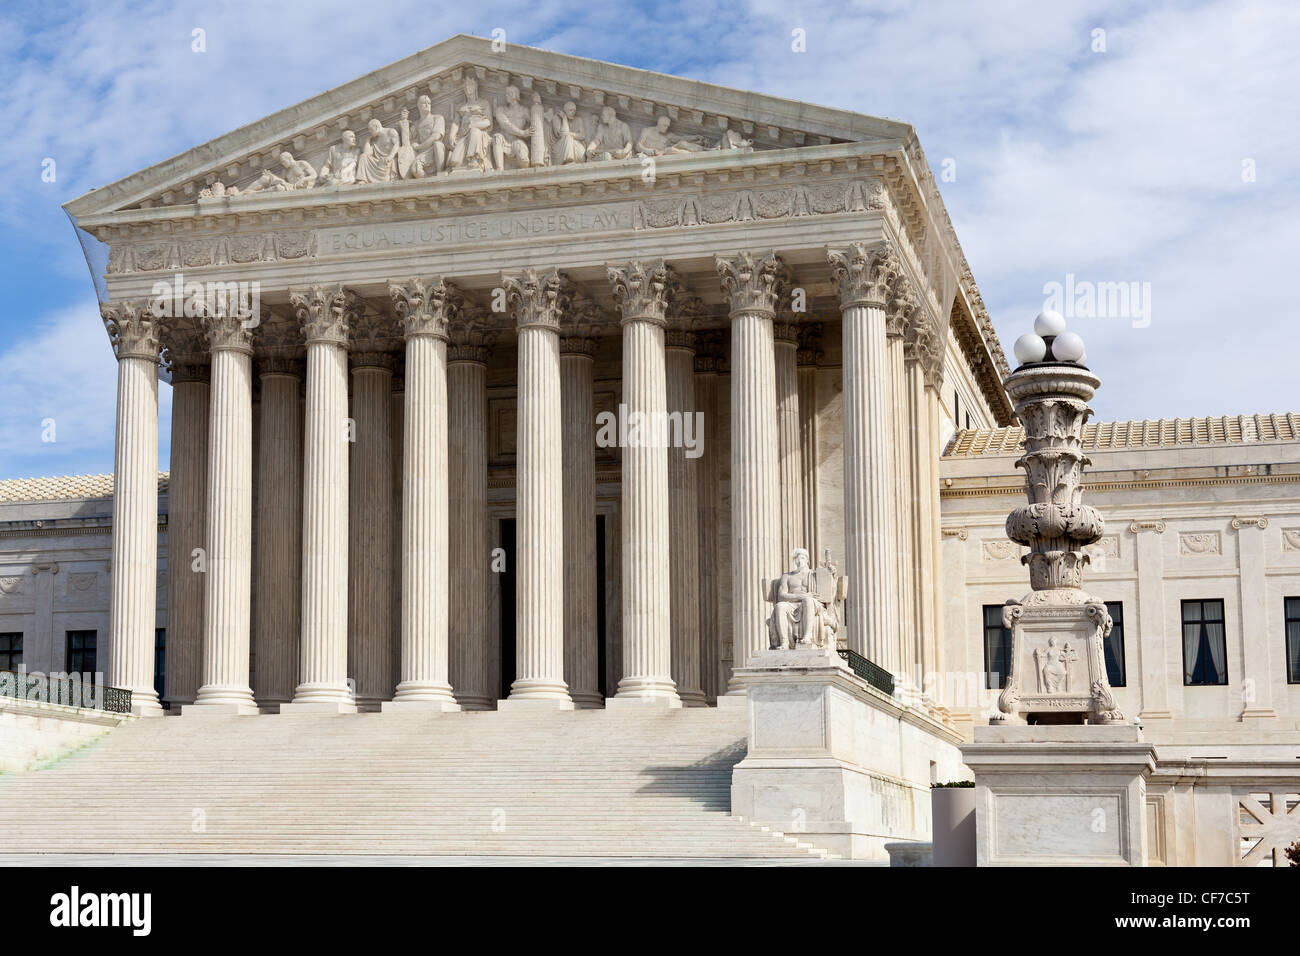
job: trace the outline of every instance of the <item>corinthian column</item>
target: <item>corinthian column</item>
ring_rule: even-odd
[[[564,448],[564,562],[565,674],[575,705],[581,709],[601,706],[598,679],[597,582],[596,553],[595,433],[593,395],[593,367],[597,339],[581,334],[566,334],[561,341],[561,376]]]
[[[365,711],[378,710],[381,702],[393,698],[392,665],[393,652],[392,605],[393,574],[392,557],[393,510],[392,475],[392,385],[394,356],[372,347],[383,343],[370,342],[366,350],[352,352],[352,417],[355,431],[350,462],[349,624],[349,673],[354,678],[357,707]]]
[[[574,708],[564,678],[564,587],[562,409],[559,340],[560,317],[565,305],[565,279],[555,270],[528,270],[513,276],[503,276],[503,285],[516,315],[518,330],[518,427],[516,477],[517,568],[516,613],[516,675],[508,700],[500,702],[499,707],[540,705],[568,709]]]
[[[666,416],[665,347],[664,340],[668,274],[662,262],[629,262],[626,267],[606,270],[622,315],[623,349],[623,397],[627,436],[621,455],[622,463],[622,644],[624,673],[610,707],[624,703],[681,706],[672,675],[670,624],[671,592],[667,447],[664,427]]]
[[[783,562],[789,562],[794,548],[811,548],[803,527],[802,463],[800,453],[800,400],[796,360],[798,326],[792,322],[774,323],[775,386],[776,390],[781,522],[781,554]],[[814,553],[810,551],[810,563],[816,564],[812,559]],[[782,563],[781,568],[788,567],[789,563]]]
[[[797,382],[799,417],[799,454],[800,458],[804,547],[808,549],[815,563],[821,558],[818,530],[818,487],[819,483],[817,393],[818,366],[821,359],[821,325],[815,323],[803,326],[800,336],[800,346],[797,351]]]
[[[197,570],[194,563],[194,549],[206,549],[206,497],[209,397],[209,365],[197,363],[199,343],[190,343],[190,350],[182,357],[175,341],[169,347],[172,354],[172,407],[167,536],[168,544],[168,580],[165,670],[165,699],[177,705],[193,704],[201,679],[201,655],[205,578],[202,564]]]
[[[889,529],[895,513],[892,479],[895,466],[889,424],[891,415],[885,321],[885,307],[890,285],[898,270],[897,257],[887,240],[874,243],[855,243],[842,250],[827,249],[832,275],[839,288],[843,328],[845,514],[845,564],[849,590],[846,612],[850,648],[880,666],[894,671],[892,602],[896,591],[896,568],[891,554]]]
[[[889,370],[890,407],[891,413],[889,428],[895,465],[893,495],[895,519],[891,524],[891,549],[897,570],[895,577],[895,663],[893,670],[907,676],[915,689],[920,690],[918,631],[916,612],[916,569],[913,564],[914,552],[913,530],[916,514],[913,498],[911,456],[909,445],[909,399],[905,363],[905,335],[920,313],[918,296],[906,276],[898,275],[892,288],[886,311],[886,333]]]
[[[107,304],[100,310],[118,361],[115,449],[108,685],[132,691],[132,713],[159,717],[163,712],[153,685],[156,606],[158,493],[157,452],[157,372],[160,332],[146,302]]]
[[[302,327],[307,347],[307,365],[304,446],[302,597],[299,681],[292,703],[281,706],[280,713],[311,711],[355,713],[356,706],[347,671],[349,447],[347,421],[347,340],[350,318],[360,310],[361,302],[355,294],[338,285],[290,291],[290,298]]]
[[[451,590],[457,597],[458,612],[449,622],[450,641],[449,654],[450,679],[457,702],[466,710],[491,710],[496,696],[489,691],[487,664],[488,625],[487,618],[488,558],[489,550],[486,499],[487,477],[487,416],[486,363],[489,353],[486,336],[480,325],[463,310],[451,327],[448,351],[448,415]]]
[[[456,308],[456,289],[439,278],[427,281],[412,278],[389,287],[406,342],[403,460],[403,535],[401,677],[394,698],[384,709],[414,707],[441,711],[459,711],[449,680],[448,647],[448,460],[446,348],[450,315]]]
[[[722,286],[730,301],[731,341],[731,461],[733,604],[734,609],[733,668],[743,668],[750,658],[767,646],[764,622],[769,612],[763,583],[782,573],[781,522],[773,320],[784,282],[782,262],[773,254],[756,256],[746,251],[732,258],[716,259]],[[732,678],[729,694],[744,693]]]
[[[695,404],[699,414],[701,430],[699,435],[701,455],[696,462],[696,485],[698,516],[698,529],[695,539],[697,545],[699,570],[698,600],[702,689],[708,701],[716,700],[719,690],[720,657],[717,597],[720,593],[718,559],[718,471],[720,448],[718,437],[717,399],[719,386],[720,332],[705,332],[696,334],[695,377]]]
[[[254,615],[254,643],[257,667],[254,677],[254,695],[260,707],[278,707],[291,702],[298,675],[302,546],[302,441],[303,425],[301,404],[302,364],[299,360],[275,357],[258,360],[261,390],[256,515],[257,538],[254,569],[257,600]]]
[[[208,564],[204,622],[203,681],[195,700],[195,709],[211,707],[224,713],[255,714],[257,709],[249,683],[249,661],[251,622],[252,522],[252,340],[241,318],[227,315],[205,318],[211,353],[211,375],[207,528]]]
[[[674,302],[674,327],[666,331],[666,389],[669,414],[678,416],[680,427],[667,449],[668,469],[670,550],[672,676],[683,704],[687,706],[704,706],[707,701],[702,685],[700,616],[700,558],[698,532],[701,516],[698,488],[698,457],[704,437],[696,430],[697,409],[694,372],[695,347],[693,334],[682,326],[694,321],[689,315],[703,306],[699,299],[691,297]],[[693,448],[685,447],[689,437]]]

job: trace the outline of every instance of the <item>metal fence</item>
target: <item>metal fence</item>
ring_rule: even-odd
[[[119,713],[131,713],[132,694],[131,690],[109,687],[95,680],[93,675],[72,674],[60,676],[26,672],[0,671],[0,696],[39,702]]]
[[[840,656],[846,660],[851,670],[858,676],[877,689],[892,697],[894,692],[894,678],[890,673],[854,651],[846,649],[839,649]]]

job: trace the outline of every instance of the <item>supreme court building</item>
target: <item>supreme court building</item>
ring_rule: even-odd
[[[847,692],[894,723],[862,731],[867,765],[892,808],[877,823],[840,809],[820,846],[878,857],[884,838],[928,839],[930,782],[967,775],[956,749],[986,717],[1006,677],[1008,642],[1000,606],[1026,593],[1027,574],[1003,523],[1026,492],[1016,464],[1025,438],[1002,381],[1011,373],[919,142],[908,124],[460,35],[67,203],[87,246],[118,371],[114,476],[0,481],[0,670],[102,670],[109,685],[130,690],[136,715],[218,715],[603,709],[640,713],[745,706],[745,665],[768,645],[774,586],[800,548],[837,592],[827,598],[828,632],[859,673],[891,674],[894,698],[863,685]],[[1162,748],[1146,790],[1149,859],[1172,863],[1274,860],[1300,825],[1300,415],[1285,413],[1088,424],[1084,487],[1108,525],[1089,553],[1089,587],[1111,612],[1105,663],[1118,706]],[[171,468],[157,472],[159,380],[172,387]],[[1268,836],[1238,854],[1240,813],[1268,816]],[[1192,851],[1191,833],[1219,834],[1224,848]],[[784,810],[744,814],[780,823]]]

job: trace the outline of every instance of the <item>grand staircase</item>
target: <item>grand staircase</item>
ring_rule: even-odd
[[[6,834],[6,853],[367,854],[656,858],[825,858],[827,852],[729,815],[731,770],[745,753],[745,710],[741,708],[646,712],[606,711],[188,717],[137,720],[41,769],[0,776],[0,831]]]

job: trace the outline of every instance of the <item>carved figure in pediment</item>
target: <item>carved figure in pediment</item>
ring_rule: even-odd
[[[507,157],[513,159],[521,169],[530,166],[530,142],[533,132],[531,124],[531,111],[520,102],[520,90],[512,85],[506,88],[506,104],[496,109],[494,113],[497,129],[493,136],[493,159],[497,169],[504,169]]]
[[[360,154],[355,133],[351,130],[344,130],[341,135],[341,141],[331,146],[327,154],[325,163],[321,167],[318,177],[318,185],[349,185],[357,182],[357,168]]]
[[[554,112],[550,119],[553,137],[551,147],[552,162],[556,165],[563,165],[583,162],[587,157],[587,143],[593,131],[589,129],[587,121],[578,114],[576,105],[572,100],[565,103],[562,109]]]
[[[444,171],[446,164],[446,122],[443,116],[432,111],[431,98],[427,95],[421,95],[417,101],[418,116],[413,132],[412,161],[408,171],[402,175],[419,178],[436,175]],[[406,111],[403,109],[403,121],[406,122]]]
[[[199,194],[200,199],[222,198],[228,196],[235,196],[239,195],[239,189],[233,186],[227,187],[219,180],[213,182],[210,186],[201,190]]]
[[[594,161],[598,160],[627,159],[632,155],[633,145],[631,131],[628,124],[618,119],[614,107],[604,106],[601,112],[601,116],[591,140],[587,146],[587,158]]]
[[[493,116],[491,104],[487,99],[479,97],[477,80],[472,76],[466,76],[464,83],[465,101],[457,108],[448,139],[451,150],[448,166],[449,170],[463,168],[483,171],[492,169],[491,159]]]
[[[245,194],[265,191],[289,191],[314,187],[317,180],[317,172],[312,165],[302,160],[295,160],[291,153],[285,151],[280,153],[279,159],[284,175],[280,175],[268,169],[264,170],[260,178],[244,190]]]
[[[357,165],[356,182],[361,183],[385,183],[393,181],[398,178],[397,163],[397,154],[401,144],[400,137],[396,130],[384,127],[379,119],[371,119],[368,124],[369,136],[366,143],[361,150]]]
[[[637,142],[637,150],[641,155],[656,156],[667,154],[693,152],[705,149],[697,136],[670,136],[671,118],[666,115],[660,115],[654,126],[644,128]]]
[[[730,127],[727,119],[723,118],[720,122],[722,130],[722,134],[719,142],[715,149],[720,150],[737,150],[745,152],[753,151],[752,141],[743,138],[740,133]]]

